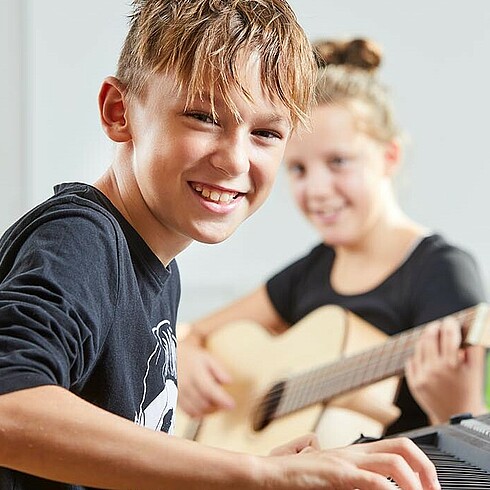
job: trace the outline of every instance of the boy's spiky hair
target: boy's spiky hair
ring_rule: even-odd
[[[214,87],[221,92],[225,102],[236,117],[240,117],[231,95],[232,91],[238,89],[246,99],[251,100],[250,93],[239,78],[238,67],[240,55],[256,53],[260,60],[261,82],[265,91],[271,98],[276,98],[288,108],[293,126],[299,123],[306,124],[311,107],[316,70],[315,60],[311,46],[293,11],[285,0],[134,0],[129,30],[119,59],[117,76],[126,87],[129,96],[144,94],[145,83],[151,74],[172,72],[176,77],[179,89],[187,89],[189,100],[211,92],[211,103],[214,111]]]

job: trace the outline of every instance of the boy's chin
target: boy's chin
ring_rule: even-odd
[[[218,230],[214,230],[200,233],[195,235],[193,238],[195,241],[206,244],[217,244],[221,243],[233,235],[238,227],[237,225],[236,227]]]

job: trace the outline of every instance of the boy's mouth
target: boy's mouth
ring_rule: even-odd
[[[192,188],[203,197],[207,200],[215,202],[229,203],[238,197],[241,193],[234,191],[221,189],[214,187],[209,186],[205,184],[197,183],[191,183]]]

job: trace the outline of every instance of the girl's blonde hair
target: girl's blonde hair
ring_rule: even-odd
[[[320,105],[337,103],[345,105],[353,109],[359,117],[359,121],[364,131],[377,140],[384,142],[390,141],[401,136],[400,130],[396,124],[390,94],[386,86],[381,83],[377,73],[382,60],[382,50],[374,41],[367,39],[357,38],[349,40],[321,40],[313,43],[316,58],[319,69],[315,91],[316,103]]]

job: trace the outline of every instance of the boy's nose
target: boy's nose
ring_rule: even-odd
[[[247,143],[242,138],[238,137],[229,138],[223,141],[220,147],[213,157],[212,162],[213,166],[228,176],[233,177],[248,172],[250,168],[249,152]]]

